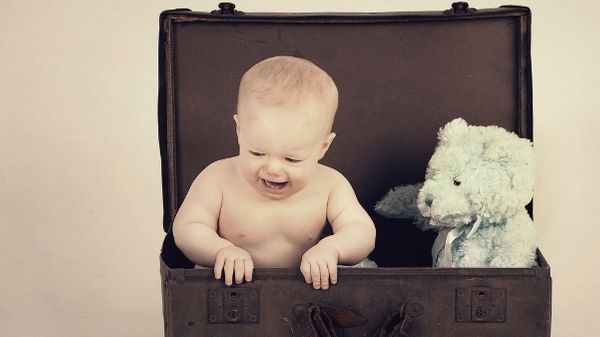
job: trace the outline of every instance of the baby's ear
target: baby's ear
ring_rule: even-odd
[[[322,159],[328,150],[336,135],[336,134],[332,132],[328,135],[327,135],[322,145],[321,152],[320,157],[319,155],[319,160]]]
[[[239,119],[238,114],[234,114],[233,117],[234,120],[236,125],[236,133],[239,137]]]

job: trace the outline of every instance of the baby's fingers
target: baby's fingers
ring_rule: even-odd
[[[306,261],[302,261],[300,266],[300,270],[304,277],[306,283],[311,283],[312,281],[311,276],[311,272],[310,263],[309,263]]]
[[[314,262],[310,262],[310,273],[314,289],[320,289],[321,287],[321,277],[322,273],[321,272],[318,264]]]
[[[244,266],[245,268],[244,272],[245,276],[245,280],[249,283],[252,279],[253,267],[254,269],[253,260],[251,259],[246,259],[245,262]]]
[[[233,277],[235,260],[231,259],[227,259],[225,262],[224,267],[225,281],[225,285],[230,286],[232,285],[233,281]]]
[[[329,270],[326,262],[322,260],[322,262],[318,264],[320,273],[320,281],[321,279],[320,287],[325,290],[329,288]]]
[[[244,278],[245,272],[245,265],[246,259],[242,258],[237,258],[235,261],[235,268],[234,266],[235,274],[235,280],[236,284],[241,284]]]
[[[215,279],[221,279],[223,269],[225,261],[225,260],[223,257],[217,256],[214,266],[214,271]]]
[[[329,274],[331,280],[331,284],[336,284],[338,279],[337,270],[337,261],[333,260],[328,260],[327,263]]]

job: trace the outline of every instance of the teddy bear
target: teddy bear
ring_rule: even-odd
[[[537,232],[525,207],[532,201],[534,178],[534,153],[531,141],[497,126],[479,126],[469,125],[461,118],[455,118],[438,131],[438,143],[427,167],[425,181],[420,184],[399,186],[392,189],[375,206],[376,212],[388,218],[411,218],[421,230],[433,229],[439,232],[432,248],[433,266],[446,268],[457,267],[493,267],[497,268],[512,267],[524,268],[536,266]]]

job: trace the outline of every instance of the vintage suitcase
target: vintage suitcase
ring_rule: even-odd
[[[169,230],[178,208],[195,176],[211,161],[238,154],[233,120],[239,80],[244,71],[258,61],[273,55],[295,55],[310,59],[330,73],[340,89],[340,104],[334,127],[337,137],[323,162],[341,171],[351,182],[363,206],[369,211],[391,186],[420,182],[435,145],[437,129],[455,117],[462,117],[472,124],[495,124],[532,138],[532,88],[530,50],[530,9],[508,5],[495,9],[476,10],[463,3],[453,3],[451,10],[413,13],[320,13],[302,14],[246,13],[236,10],[233,4],[221,3],[219,9],[206,14],[183,9],[164,11],[160,17],[159,131],[162,162],[165,240],[160,258],[165,336],[171,337],[204,336],[319,336],[309,329],[311,315],[318,317],[326,311],[331,316],[353,317],[348,311],[367,319],[357,327],[333,327],[336,336],[527,337],[550,337],[551,301],[550,267],[542,255],[538,254],[539,267],[515,269],[432,269],[430,251],[435,233],[420,232],[408,221],[385,219],[373,214],[378,232],[376,247],[371,256],[381,267],[372,269],[341,268],[338,284],[326,291],[313,289],[304,282],[298,269],[255,269],[253,282],[228,287],[213,278],[212,269],[197,270],[176,248]],[[386,324],[384,332],[376,330]]]

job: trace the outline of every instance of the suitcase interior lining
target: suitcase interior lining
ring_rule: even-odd
[[[196,175],[208,164],[218,159],[236,155],[238,151],[233,121],[239,81],[245,70],[262,59],[276,55],[294,55],[309,59],[327,71],[338,85],[340,103],[333,130],[338,135],[322,163],[337,169],[348,178],[364,208],[371,212],[375,203],[393,186],[423,181],[428,161],[435,147],[437,130],[454,117],[462,117],[472,124],[496,124],[531,139],[530,126],[524,125],[532,107],[521,104],[530,91],[530,64],[518,55],[524,53],[515,42],[525,30],[521,17],[517,15],[452,21],[442,21],[431,24],[422,21],[372,22],[357,20],[346,23],[333,22],[303,23],[281,19],[274,22],[175,20],[167,29],[167,56],[163,57],[166,77],[166,101],[160,113],[173,122],[165,145],[172,155],[167,174],[172,185],[164,196],[176,210]],[[407,221],[386,219],[373,214],[378,230],[377,247],[371,256],[381,267],[427,267],[431,264],[430,248],[436,233],[419,231]],[[169,266],[187,266],[186,260],[176,248],[168,234],[163,249],[163,257]],[[175,213],[165,207],[165,228],[169,227]]]

